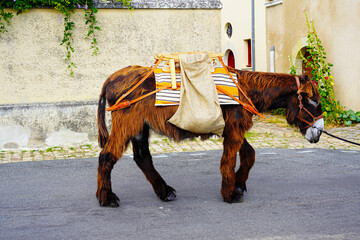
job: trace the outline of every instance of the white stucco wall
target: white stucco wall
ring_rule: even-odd
[[[64,61],[66,53],[65,47],[60,45],[64,28],[63,16],[54,10],[38,9],[33,9],[28,12],[15,16],[12,20],[12,25],[8,28],[8,32],[0,35],[0,81],[2,86],[0,90],[0,104],[92,100],[97,99],[103,83],[110,74],[123,67],[135,64],[149,66],[154,62],[153,56],[160,52],[209,51],[219,52],[221,48],[220,41],[220,9],[135,9],[131,13],[125,9],[100,9],[97,18],[102,31],[96,33],[99,49],[99,56],[91,57],[90,42],[84,38],[87,28],[84,23],[84,10],[76,10],[73,18],[75,23],[74,32],[74,44],[75,52],[72,57],[77,66],[75,70],[75,75],[72,79],[66,70],[67,66]]]
[[[86,141],[96,141],[97,137],[96,115],[97,101],[103,83],[109,75],[121,68],[130,65],[138,65],[151,66],[154,61],[153,56],[159,53],[194,51],[221,52],[221,3],[215,0],[207,1],[188,0],[178,1],[133,1],[137,8],[130,13],[127,9],[112,9],[112,2],[99,0],[107,8],[99,9],[97,16],[98,24],[103,30],[96,33],[100,55],[96,57],[91,56],[90,42],[84,38],[88,30],[84,23],[84,10],[76,10],[73,19],[75,23],[73,34],[75,52],[72,57],[77,66],[74,77],[70,77],[64,58],[66,54],[65,46],[59,46],[63,37],[64,23],[63,17],[58,11],[47,9],[32,9],[26,13],[15,15],[7,33],[0,34],[0,149],[9,148],[39,147],[54,144],[68,145]]]
[[[305,18],[303,10],[306,8],[308,11],[309,19],[314,21],[315,27],[327,54],[327,61],[333,64],[332,71],[334,78],[335,85],[334,87],[336,99],[340,101],[340,104],[356,111],[360,111],[360,101],[358,95],[360,91],[360,57],[360,47],[359,43],[360,35],[360,1],[356,0],[344,0],[340,1],[332,0],[325,1],[319,0],[305,0],[301,1],[283,0],[281,4],[266,9],[267,19],[267,48],[274,44],[276,49],[275,59],[276,71],[281,72],[289,72],[290,67],[289,56],[295,57],[299,49],[306,44],[306,37],[307,31]]]

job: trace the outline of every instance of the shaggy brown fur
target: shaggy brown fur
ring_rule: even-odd
[[[155,106],[155,94],[134,104],[128,108],[111,112],[112,122],[111,135],[107,131],[105,121],[105,110],[106,100],[111,107],[117,99],[141,79],[151,68],[136,66],[130,66],[113,73],[104,84],[100,96],[98,111],[98,123],[99,143],[103,149],[99,156],[98,179],[98,187],[96,195],[99,200],[101,206],[118,206],[118,197],[112,192],[110,176],[113,166],[122,155],[130,141],[133,143],[134,159],[153,187],[155,192],[160,199],[167,201],[175,199],[175,190],[166,184],[154,167],[148,146],[149,128],[157,132],[177,141],[200,136],[203,140],[209,138],[212,134],[199,134],[186,131],[178,128],[166,121],[177,111],[178,106],[160,107]],[[252,126],[252,114],[245,110],[239,105],[224,105],[222,109],[226,125],[223,134],[224,139],[223,143],[224,149],[220,164],[220,169],[222,176],[222,182],[221,193],[224,200],[230,203],[245,191],[249,172],[255,161],[255,151],[243,136]],[[285,106],[288,123],[299,127],[301,132],[305,134],[305,124],[297,119],[299,109],[298,90],[294,76],[287,74],[280,74],[242,71],[234,69],[229,70],[238,74],[239,84],[260,112]],[[311,80],[306,76],[299,76],[301,83],[300,91],[303,98],[303,105],[316,116],[321,115],[321,106],[315,107],[306,101],[310,98],[319,103],[319,94],[313,86]],[[141,96],[155,89],[155,80],[153,74],[126,98],[130,100]],[[235,173],[237,151],[240,156],[240,169]],[[312,121],[305,113],[303,118]],[[244,97],[240,95],[240,100],[247,102]]]

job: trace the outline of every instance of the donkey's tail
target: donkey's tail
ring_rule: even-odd
[[[106,86],[104,85],[102,89],[102,91],[99,98],[98,108],[97,115],[98,136],[98,141],[101,148],[103,148],[108,140],[109,136],[105,120],[105,112],[106,100],[105,96],[106,92]]]

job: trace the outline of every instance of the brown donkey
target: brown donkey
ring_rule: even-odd
[[[148,141],[150,128],[156,132],[178,141],[200,136],[203,140],[209,138],[213,134],[199,134],[183,130],[166,121],[177,111],[177,106],[155,107],[155,95],[150,96],[134,104],[127,108],[111,112],[112,124],[110,136],[107,130],[105,122],[105,111],[106,101],[110,107],[115,103],[117,99],[149,72],[150,68],[138,66],[129,66],[116,72],[109,77],[104,84],[101,93],[98,108],[98,126],[99,142],[102,149],[99,159],[96,195],[101,206],[119,207],[119,198],[112,192],[111,181],[111,172],[114,165],[121,157],[130,142],[133,146],[134,160],[153,187],[156,194],[161,200],[168,201],[172,200],[176,197],[174,189],[168,185],[156,170],[153,164]],[[238,83],[260,112],[278,108],[286,108],[286,117],[289,124],[297,126],[308,141],[313,143],[319,140],[324,123],[321,114],[320,96],[309,77],[302,75],[297,77],[287,74],[239,71],[234,68],[229,71],[236,73],[239,79]],[[223,105],[222,110],[226,125],[223,134],[223,153],[220,163],[220,170],[222,178],[221,194],[225,202],[231,203],[235,199],[242,195],[245,190],[249,172],[255,161],[255,151],[243,136],[253,126],[252,114],[244,109],[241,105]],[[153,73],[140,86],[127,96],[129,100],[134,99],[155,90],[155,79]],[[239,169],[235,172],[237,153],[239,151],[240,165]],[[240,100],[247,102],[241,95]]]

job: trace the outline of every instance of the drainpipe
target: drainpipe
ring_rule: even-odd
[[[270,72],[275,72],[275,47],[273,44],[270,48]]]
[[[254,0],[251,0],[251,24],[252,30],[251,47],[252,65],[252,71],[255,71],[255,19],[254,4]]]

